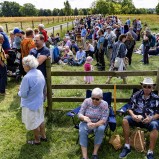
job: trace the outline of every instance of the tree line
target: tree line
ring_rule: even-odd
[[[74,16],[81,15],[100,14],[106,15],[107,14],[111,15],[112,14],[151,14],[155,13],[159,14],[159,2],[157,5],[155,9],[151,9],[139,8],[141,9],[135,8],[135,7],[132,1],[133,0],[96,0],[92,3],[90,8],[72,9],[70,4],[68,0],[65,1],[67,2],[64,2],[64,8],[61,9],[55,8],[53,10],[49,9],[36,9],[34,5],[30,3],[26,3],[23,5],[22,6],[18,3],[17,2],[5,1],[1,3],[0,4],[0,16],[10,17],[29,16],[65,16],[76,15]]]

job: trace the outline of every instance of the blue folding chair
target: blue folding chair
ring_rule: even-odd
[[[108,128],[109,127],[111,131],[115,131],[116,127],[116,120],[114,112],[112,107],[111,106],[112,93],[110,92],[104,92],[103,95],[103,100],[107,101],[109,107],[109,111],[108,124],[106,128],[107,131]],[[66,114],[67,116],[71,117],[74,125],[74,128],[79,129],[79,119],[78,121],[74,118],[76,118],[78,113],[79,113],[81,106],[78,106],[78,107],[70,111]],[[92,91],[90,90],[86,90],[86,98],[92,97],[91,96]],[[94,136],[89,137],[91,138]],[[77,142],[78,144],[78,139]]]

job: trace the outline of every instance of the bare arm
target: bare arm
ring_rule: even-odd
[[[47,58],[48,57],[44,55],[40,55],[38,58],[39,65],[41,65]]]

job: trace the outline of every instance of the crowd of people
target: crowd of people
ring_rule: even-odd
[[[140,19],[134,19],[132,23],[129,17],[124,24],[117,16],[110,16],[106,17],[98,16],[90,16],[80,19],[76,18],[74,21],[74,27],[71,31],[67,31],[62,42],[58,32],[55,37],[52,33],[49,37],[43,24],[39,24],[38,29],[27,28],[25,32],[16,27],[10,33],[10,37],[8,37],[0,25],[0,96],[6,96],[7,75],[15,75],[17,72],[17,68],[19,68],[19,74],[21,75],[22,79],[18,94],[21,98],[22,114],[22,120],[25,125],[27,130],[33,130],[34,134],[34,140],[27,141],[27,144],[38,145],[43,141],[48,141],[45,132],[43,104],[46,97],[46,58],[51,57],[53,62],[64,65],[77,66],[83,66],[84,71],[89,72],[94,70],[92,63],[94,59],[96,62],[96,66],[99,71],[105,71],[106,64],[110,67],[109,71],[125,71],[127,65],[131,65],[133,61],[132,56],[136,42],[141,40],[142,36],[141,51],[143,57],[142,62],[145,64],[149,64],[149,55],[157,55],[159,52],[159,34],[153,35],[150,29],[145,23],[145,29],[143,30]],[[125,158],[131,151],[129,141],[130,126],[138,126],[146,128],[150,131],[150,144],[146,159],[153,159],[153,152],[158,135],[159,125],[159,97],[152,92],[155,84],[151,78],[146,78],[141,84],[142,90],[133,95],[129,103],[129,115],[123,119],[123,129],[125,141],[124,149],[118,158]],[[87,152],[87,137],[89,131],[94,131],[95,135],[94,149],[92,157],[94,159],[98,159],[98,150],[102,142],[104,131],[106,127],[109,111],[107,102],[102,99],[103,93],[101,89],[95,88],[92,92],[92,97],[83,101],[79,115],[79,119],[82,120],[79,127],[79,136],[83,159],[88,159]],[[15,54],[15,61],[12,63],[16,65],[15,73],[7,69],[7,66],[11,60],[12,54]],[[90,84],[94,80],[92,76],[85,76],[84,79],[85,84]],[[55,57],[52,45],[54,45],[58,51]],[[106,83],[110,83],[112,77],[108,77]],[[126,84],[126,77],[120,77],[123,79],[123,83]],[[117,56],[120,61],[119,65],[116,64]],[[105,57],[108,59],[106,63]]]

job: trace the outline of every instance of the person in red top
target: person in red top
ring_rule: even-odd
[[[84,71],[87,72],[93,71],[93,66],[91,64],[93,60],[94,59],[90,56],[89,55],[86,59],[86,61],[84,65]],[[90,84],[93,80],[94,82],[94,78],[91,76],[84,76],[85,85],[86,84]]]
[[[39,30],[39,34],[42,34],[44,37],[44,42],[47,42],[48,38],[47,32],[44,28],[44,25],[43,24],[39,24],[38,28]]]

